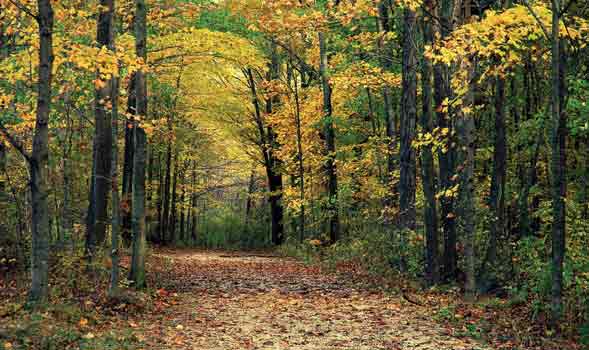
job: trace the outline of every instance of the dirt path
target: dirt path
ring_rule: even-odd
[[[487,349],[471,341],[449,337],[446,331],[427,317],[424,309],[403,302],[398,298],[354,288],[335,276],[323,273],[316,267],[308,267],[290,259],[211,252],[195,252],[157,253],[152,264],[157,271],[156,277],[170,297],[161,314],[147,316],[136,327],[142,329],[148,349],[194,349],[205,350],[262,349],[295,349],[299,350],[324,349],[374,350],[379,349],[446,350]]]

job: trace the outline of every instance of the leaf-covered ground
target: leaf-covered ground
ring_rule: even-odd
[[[183,251],[179,252],[159,251],[152,258],[151,267],[157,270],[154,282],[163,287],[157,291],[162,296],[158,310],[130,323],[146,348],[155,349],[335,349],[376,350],[419,349],[454,350],[487,348],[469,339],[450,336],[451,332],[432,320],[426,309],[406,302],[401,298],[359,288],[337,276],[323,272],[317,267],[304,265],[288,258],[240,253]]]

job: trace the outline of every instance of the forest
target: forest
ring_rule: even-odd
[[[447,350],[498,349],[589,350],[589,1],[575,0],[0,0],[0,350],[19,349],[389,349]]]

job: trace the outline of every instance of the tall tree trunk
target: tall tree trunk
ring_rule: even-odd
[[[45,302],[48,296],[49,244],[49,228],[48,193],[47,185],[49,148],[48,143],[48,124],[51,105],[52,86],[53,50],[53,35],[54,15],[51,0],[38,0],[38,20],[40,45],[39,49],[38,84],[38,90],[36,120],[33,141],[32,154],[29,161],[31,180],[30,184],[32,209],[32,236],[31,259],[31,274],[32,282],[28,297],[30,304],[35,305]]]
[[[4,143],[0,142],[0,219],[0,237],[0,241],[7,237],[8,233],[7,209],[9,202],[7,190],[6,172],[7,160],[7,149]]]
[[[168,140],[168,143],[166,153],[166,168],[164,180],[163,205],[163,210],[160,236],[162,237],[162,242],[168,242],[169,230],[170,205],[171,203],[170,197],[171,179],[172,157],[172,149],[171,140]]]
[[[110,185],[112,146],[111,115],[112,91],[112,77],[104,77],[102,72],[96,71],[96,78],[100,83],[97,87],[95,93],[95,125],[92,181],[86,228],[86,251],[91,259],[97,247],[105,242],[108,217],[108,202]],[[113,0],[100,0],[100,8],[97,26],[97,43],[100,48],[104,47],[109,49],[113,46],[114,30],[114,13]]]
[[[175,244],[177,240],[176,233],[177,209],[177,191],[178,167],[178,160],[179,152],[180,151],[176,150],[174,158],[174,168],[173,172],[174,172],[172,185],[171,206],[171,211],[170,215],[169,224],[170,243]]]
[[[455,164],[455,151],[451,134],[452,124],[448,113],[442,106],[445,100],[452,98],[453,92],[450,83],[450,68],[441,63],[434,65],[434,86],[435,84],[434,97],[437,114],[437,124],[440,129],[449,129],[448,138],[444,141],[445,145],[445,149],[438,151],[439,165],[440,191],[445,191],[451,188],[454,184],[453,180]],[[457,270],[456,227],[453,198],[446,196],[442,196],[440,206],[440,214],[444,236],[443,274],[445,279],[455,279]],[[441,39],[448,37],[452,31],[453,25],[453,0],[441,0],[440,27]]]
[[[255,187],[254,189],[255,183],[255,175],[256,163],[254,162],[250,173],[250,177],[248,185],[248,192],[246,200],[245,217],[245,227],[249,234],[251,220],[252,201],[252,197]]]
[[[190,226],[191,239],[193,244],[196,244],[197,215],[197,196],[195,192],[196,188],[196,162],[193,162],[192,174],[191,185],[191,200],[190,211],[191,215]]]
[[[164,180],[164,172],[162,160],[162,153],[158,151],[158,192],[156,205],[157,209],[157,219],[158,217],[157,234],[158,232],[157,240],[160,244],[164,241],[163,228],[162,229],[163,221],[163,202],[165,181]]]
[[[61,223],[62,223],[60,247],[64,247],[66,240],[70,240],[71,246],[73,246],[73,207],[71,195],[72,191],[72,183],[73,177],[72,173],[71,154],[73,142],[73,125],[70,112],[69,101],[66,104],[65,119],[66,117],[66,131],[62,148],[62,169],[63,191],[62,218]]]
[[[120,272],[119,265],[120,261],[119,248],[119,239],[121,227],[120,214],[120,201],[118,184],[118,117],[119,78],[114,76],[111,82],[110,98],[111,100],[111,157],[110,176],[111,194],[112,200],[111,209],[112,213],[111,218],[111,249],[110,253],[112,266],[111,269],[111,275],[109,289],[109,296],[116,296],[118,293],[119,278]],[[116,4],[115,0],[111,0],[106,4],[111,15],[110,23],[110,29],[113,33],[111,39],[109,49],[115,51],[114,23],[116,14]]]
[[[439,258],[439,240],[436,195],[434,160],[431,146],[424,146],[421,150],[421,168],[423,188],[425,198],[424,211],[426,238],[426,277],[429,285],[438,283],[440,279]],[[424,57],[422,63],[422,87],[423,109],[421,119],[421,125],[423,133],[431,133],[433,130],[433,112],[432,81],[433,69],[431,61]],[[434,41],[434,33],[432,25],[433,18],[423,17],[423,24],[424,44],[431,45]],[[427,0],[424,4],[429,13],[436,14],[436,9],[432,0]]]
[[[133,226],[133,251],[131,263],[130,275],[129,279],[134,282],[135,288],[143,288],[146,286],[145,273],[146,235],[145,228],[145,179],[146,157],[147,136],[139,122],[135,121],[133,126],[134,134],[133,190],[132,212]],[[147,12],[145,0],[135,0],[136,9],[134,22],[135,28],[135,38],[136,54],[146,62],[147,56],[146,42],[147,36],[147,28],[146,24]],[[147,85],[145,71],[139,70],[135,75],[136,109],[137,115],[145,117],[147,114]]]
[[[392,91],[390,86],[384,86],[382,91],[384,103],[384,113],[386,126],[387,150],[387,156],[386,173],[384,179],[387,190],[384,202],[385,208],[384,213],[385,225],[391,227],[393,222],[392,213],[395,201],[395,190],[393,180],[393,172],[395,171],[396,143],[396,120]],[[384,35],[389,32],[391,28],[388,9],[390,0],[381,0],[378,9],[379,17],[377,20],[377,27],[382,36],[377,41],[377,49],[381,67],[386,71],[390,71],[392,67],[392,62],[391,58],[392,52],[384,43]]]
[[[180,205],[179,209],[180,215],[179,227],[180,229],[179,233],[178,242],[184,242],[185,240],[186,217],[185,204],[186,187],[184,182],[185,181],[181,180],[181,185],[182,187],[179,204]],[[181,175],[182,179],[184,178],[184,174]]]
[[[154,184],[155,162],[155,157],[156,151],[154,147],[148,147],[148,155],[147,175],[146,179],[147,183],[146,204],[146,229],[148,240],[152,242],[157,242],[159,234],[158,228],[159,218],[155,218],[154,215],[156,211],[153,194],[154,194],[154,189],[153,182]]]
[[[132,241],[132,201],[133,179],[134,147],[134,136],[133,121],[127,118],[125,125],[125,143],[124,156],[122,194],[122,204],[121,217],[122,229],[121,234],[125,246],[130,246]],[[127,113],[134,115],[136,112],[136,104],[135,75],[134,73],[130,80],[129,84]]]
[[[496,264],[498,240],[504,235],[505,227],[505,195],[506,173],[507,143],[506,145],[506,110],[505,101],[506,97],[505,86],[505,81],[503,77],[497,77],[495,91],[495,119],[494,132],[495,130],[493,161],[493,169],[489,200],[488,204],[491,209],[491,217],[489,229],[489,244],[483,266],[481,277],[488,278],[492,278],[489,274],[490,264]]]
[[[112,297],[118,294],[119,274],[120,276],[119,266],[120,258],[119,253],[120,219],[120,201],[118,183],[118,122],[118,101],[119,79],[115,77],[112,81],[112,138],[111,175],[112,218],[111,216],[111,258],[112,266],[109,293]],[[113,10],[115,5],[113,0]],[[114,50],[114,41],[113,48]]]
[[[295,114],[295,118],[297,141],[297,156],[298,174],[299,198],[301,205],[299,215],[299,242],[302,243],[305,237],[305,183],[303,155],[302,138],[302,129],[300,111],[300,105],[297,76],[296,78],[296,71],[293,75],[294,79]]]
[[[417,78],[416,69],[417,65],[415,32],[416,22],[416,13],[410,9],[404,9],[402,80],[402,90],[400,136],[400,180],[399,185],[400,207],[399,217],[401,269],[406,270],[406,234],[415,229],[416,217],[415,200],[416,188],[416,174],[415,153],[412,144],[415,137],[416,119]]]
[[[283,193],[283,182],[281,170],[281,162],[276,153],[279,147],[277,140],[277,136],[272,126],[266,123],[268,144],[268,152],[269,166],[267,167],[270,190],[269,198],[271,209],[272,231],[272,242],[276,245],[282,244],[284,240],[284,225],[283,221],[284,215],[284,210],[282,201]],[[267,79],[271,81],[279,79],[279,75],[280,65],[276,43],[272,40],[271,45],[271,64]],[[278,103],[278,96],[276,95],[266,101],[266,115],[272,114]]]
[[[552,322],[555,327],[562,316],[563,265],[565,254],[566,210],[565,202],[567,194],[566,165],[566,114],[563,109],[566,94],[565,73],[565,65],[566,51],[564,43],[559,37],[561,4],[559,0],[552,0],[552,71],[551,75],[552,85],[552,137],[551,141],[552,155],[551,162],[552,184],[552,213],[553,219],[552,232]]]
[[[476,293],[475,268],[474,245],[475,215],[474,196],[474,165],[475,143],[475,130],[474,117],[466,113],[462,110],[457,111],[456,126],[459,150],[458,154],[459,176],[460,181],[458,214],[459,226],[464,241],[465,273],[466,277],[465,286],[465,299],[468,301],[473,301]],[[464,70],[468,70],[468,78],[469,90],[463,98],[466,106],[471,106],[474,102],[474,76],[476,68],[476,62],[467,63],[463,62],[460,69]],[[465,61],[469,59],[465,57]]]
[[[276,164],[276,159],[272,150],[274,143],[271,134],[273,129],[264,127],[264,121],[261,112],[257,94],[255,80],[251,69],[248,69],[244,72],[249,82],[253,105],[255,110],[254,115],[255,122],[259,133],[259,144],[262,151],[266,170],[270,195],[269,200],[271,212],[271,239],[273,244],[278,245],[282,243],[283,239],[283,210],[281,201],[282,195],[282,175],[277,173]]]
[[[322,81],[323,103],[323,110],[324,114],[322,119],[324,136],[326,145],[326,158],[325,167],[327,175],[328,191],[328,206],[327,204],[330,243],[334,243],[340,239],[340,227],[338,207],[338,184],[336,164],[336,156],[335,133],[333,122],[331,94],[332,90],[329,79],[327,50],[325,34],[321,32],[319,33],[320,55],[320,72]]]

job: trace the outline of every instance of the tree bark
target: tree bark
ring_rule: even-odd
[[[440,129],[449,128],[448,137],[444,140],[445,148],[438,151],[439,165],[440,191],[445,191],[451,188],[454,184],[452,178],[454,174],[456,153],[454,149],[451,130],[453,128],[449,113],[442,108],[443,102],[447,99],[452,99],[453,93],[450,83],[450,68],[441,63],[434,65],[434,83],[435,87],[434,94],[435,105],[437,106],[437,122]],[[446,196],[441,196],[440,213],[444,235],[443,275],[445,279],[455,279],[457,270],[456,226],[454,208],[454,202],[453,198]],[[441,39],[447,38],[453,30],[453,0],[441,0],[440,27]]]
[[[439,240],[436,195],[434,160],[431,146],[425,146],[421,148],[421,168],[423,189],[425,198],[424,211],[426,238],[426,279],[430,285],[438,283],[440,279],[439,258]],[[422,108],[421,125],[423,133],[431,133],[433,130],[433,112],[432,81],[433,69],[431,61],[424,57],[422,63],[422,95],[423,101]],[[434,34],[432,24],[433,18],[423,17],[423,25],[424,43],[430,46],[434,41]],[[436,8],[432,0],[427,0],[424,4],[429,13],[436,14]]]
[[[111,195],[112,199],[111,236],[111,260],[112,264],[109,294],[114,297],[118,292],[119,279],[120,271],[119,267],[120,259],[119,251],[120,221],[120,201],[118,183],[118,122],[118,99],[119,79],[116,78],[111,81],[113,86],[112,93],[112,140],[111,173]],[[113,8],[115,7],[114,0],[113,1]],[[114,40],[113,42],[113,50],[114,48]]]
[[[164,180],[163,205],[163,210],[160,236],[162,237],[162,242],[167,242],[169,234],[169,228],[170,206],[171,202],[170,198],[171,180],[172,156],[172,149],[171,140],[168,140],[168,143],[166,153],[166,168]]]
[[[416,161],[414,149],[412,143],[415,137],[417,100],[417,78],[416,69],[417,65],[415,31],[416,23],[416,15],[413,10],[405,9],[404,14],[403,39],[402,80],[402,90],[400,136],[400,177],[399,186],[400,208],[398,224],[400,232],[400,243],[401,270],[406,270],[406,237],[409,231],[415,230],[416,216],[415,202],[416,188]]]
[[[490,278],[489,272],[490,265],[496,264],[498,240],[504,235],[505,227],[505,195],[506,173],[507,143],[506,145],[506,110],[505,101],[506,97],[505,86],[505,81],[503,77],[497,77],[495,91],[495,122],[494,127],[495,131],[493,161],[493,169],[489,200],[488,203],[491,210],[491,217],[489,229],[489,244],[483,266],[481,276],[485,278]]]
[[[49,246],[49,223],[47,179],[48,175],[48,157],[49,153],[48,138],[48,124],[51,105],[52,86],[53,50],[53,37],[54,15],[51,0],[38,0],[38,19],[40,45],[39,49],[38,86],[36,121],[33,139],[32,155],[29,159],[29,163],[31,179],[30,185],[31,193],[32,215],[31,279],[32,283],[29,292],[28,298],[30,305],[37,305],[46,301],[48,296]]]
[[[305,238],[305,184],[304,163],[302,142],[302,127],[300,113],[300,104],[298,88],[298,83],[295,75],[294,87],[295,99],[295,107],[297,135],[297,152],[298,174],[299,195],[299,199],[301,202],[299,217],[299,241],[302,242]]]
[[[6,218],[8,218],[7,211],[8,206],[9,202],[7,190],[6,176],[7,156],[7,149],[4,143],[0,142],[0,217],[2,218],[0,222],[0,240],[4,240],[5,237],[8,237],[8,232],[9,234]]]
[[[327,205],[329,234],[330,242],[334,243],[338,241],[340,237],[340,227],[338,207],[338,184],[336,164],[336,156],[335,133],[333,122],[331,94],[332,90],[329,79],[328,70],[328,62],[326,41],[324,33],[319,32],[320,56],[320,71],[322,83],[323,101],[323,110],[324,114],[322,119],[323,125],[323,131],[325,139],[326,155],[325,169],[327,174],[328,192],[328,203]]]
[[[146,153],[147,139],[146,134],[139,122],[135,121],[133,126],[134,134],[133,190],[132,212],[133,244],[133,251],[131,263],[130,275],[129,279],[134,282],[135,288],[142,288],[146,287],[145,274],[146,236],[145,227],[145,183]],[[147,57],[146,41],[147,37],[147,28],[146,24],[147,12],[145,0],[135,0],[136,9],[134,22],[135,28],[135,44],[137,56],[146,61]],[[145,72],[138,70],[135,76],[136,108],[137,115],[143,117],[147,117],[147,85]]]
[[[255,122],[259,133],[259,143],[263,156],[268,181],[269,193],[269,200],[271,212],[271,239],[273,244],[278,245],[282,243],[283,239],[283,210],[281,201],[282,195],[282,175],[277,173],[276,165],[277,161],[272,150],[274,144],[273,139],[270,135],[272,132],[271,128],[265,128],[264,121],[261,112],[257,93],[255,80],[251,69],[247,69],[246,74],[250,86],[250,90],[252,97],[252,101],[255,110],[254,115]]]
[[[277,135],[270,124],[266,123],[268,146],[267,148],[269,163],[267,167],[270,190],[270,195],[269,197],[271,209],[272,231],[272,242],[276,245],[282,244],[284,240],[284,210],[282,201],[283,193],[283,182],[281,168],[282,163],[276,154],[276,150],[280,147],[277,141]],[[280,65],[276,43],[272,40],[271,45],[271,63],[268,75],[268,80],[271,81],[279,79],[279,75]],[[266,101],[266,114],[270,116],[278,103],[278,96],[274,96]]]
[[[124,156],[122,194],[121,217],[122,229],[121,234],[125,246],[130,246],[132,242],[132,201],[133,179],[134,147],[134,137],[133,120],[127,119],[125,125],[125,143]],[[135,74],[133,74],[129,83],[128,92],[127,113],[134,116],[136,112],[136,101],[135,78]]]
[[[185,202],[186,188],[185,184],[183,180],[181,180],[182,185],[181,183],[182,188],[181,190],[180,201],[179,199],[180,206],[179,210],[180,214],[179,226],[180,230],[179,233],[178,242],[184,242],[185,240],[185,231],[186,219]],[[184,174],[182,174],[181,178],[184,179]]]
[[[552,153],[551,162],[552,184],[552,214],[553,218],[552,231],[552,312],[551,323],[556,327],[562,315],[563,267],[565,252],[566,218],[566,209],[565,202],[567,194],[566,165],[566,114],[563,107],[566,95],[565,72],[565,66],[566,50],[559,34],[560,24],[560,13],[561,9],[560,0],[552,0],[552,70],[551,74],[552,102],[551,117],[553,125],[551,143]]]
[[[86,228],[86,251],[90,259],[94,254],[97,247],[105,242],[108,217],[108,204],[110,184],[112,148],[112,127],[111,123],[112,111],[109,105],[113,103],[112,98],[112,77],[105,77],[97,70],[95,79],[104,85],[97,85],[95,93],[95,125],[93,159],[93,168],[92,181]],[[100,0],[100,8],[97,25],[97,41],[99,48],[105,47],[110,50],[113,46],[114,34],[114,11],[113,0]]]
[[[395,201],[395,188],[392,175],[395,170],[396,152],[396,127],[397,123],[393,103],[393,98],[392,91],[390,86],[384,86],[382,92],[384,104],[384,109],[387,151],[386,162],[386,173],[384,177],[384,181],[387,188],[384,203],[385,208],[384,213],[384,217],[385,225],[390,228],[393,222],[392,213]],[[382,36],[391,31],[388,7],[390,0],[381,0],[378,7],[379,15],[377,22],[378,29]],[[388,49],[384,44],[384,39],[380,38],[377,42],[377,51],[379,58],[381,67],[386,71],[392,70],[392,59],[391,61],[392,50],[386,50]]]
[[[465,299],[468,301],[473,301],[476,294],[475,261],[474,252],[475,209],[474,202],[474,165],[475,143],[475,127],[473,115],[466,114],[462,109],[457,112],[456,127],[459,150],[458,154],[459,176],[460,181],[458,214],[459,226],[464,242],[465,273],[466,277],[465,286]],[[471,106],[474,102],[474,76],[476,68],[476,60],[468,65],[463,63],[460,69],[468,70],[468,78],[469,90],[464,98],[465,106]]]
[[[174,168],[173,172],[174,172],[172,184],[171,205],[171,210],[169,222],[169,227],[170,243],[175,244],[177,240],[176,233],[177,209],[177,190],[178,168],[178,160],[179,152],[180,151],[176,150],[174,158]]]

